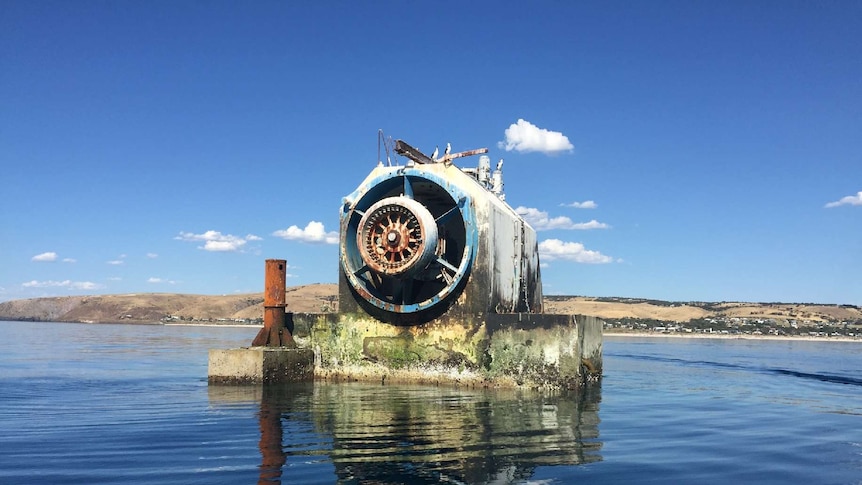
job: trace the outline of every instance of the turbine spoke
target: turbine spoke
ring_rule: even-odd
[[[447,261],[441,257],[438,257],[437,260],[438,263],[452,271],[453,273],[457,274],[458,270],[457,268],[452,265]]]
[[[437,222],[438,226],[443,224],[447,220],[453,216],[458,207],[454,206],[451,208],[436,219],[435,222]]]
[[[367,264],[366,264],[354,272],[354,276],[358,276],[370,270],[370,269]]]
[[[440,269],[440,273],[443,278],[446,282],[447,285],[451,285],[454,280],[454,278],[447,272],[445,267],[441,267]]]
[[[409,179],[407,175],[404,175],[404,197],[411,199],[415,198],[414,197],[413,194],[413,189],[412,184]]]

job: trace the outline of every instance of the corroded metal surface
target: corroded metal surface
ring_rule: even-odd
[[[521,312],[541,313],[542,295],[536,232],[503,200],[501,162],[492,177],[489,158],[482,156],[478,168],[459,168],[450,163],[453,158],[487,152],[483,149],[449,154],[449,146],[441,159],[429,157],[400,140],[395,149],[414,162],[403,166],[377,166],[355,191],[344,198],[341,211],[340,270],[339,297],[341,312],[360,312],[390,323],[410,325],[427,323],[446,314],[450,316]]]
[[[434,160],[402,140],[397,140],[395,146],[395,151],[400,154],[409,158],[417,163],[426,164],[434,163]]]
[[[286,260],[268,259],[265,264],[264,316],[264,326],[259,332],[253,341],[251,346],[286,347],[295,347],[296,345],[290,333],[285,327],[286,317],[285,309],[286,305],[285,293],[286,289]]]
[[[417,314],[430,310],[445,300],[457,297],[473,263],[476,234],[469,194],[451,181],[447,173],[466,177],[457,167],[436,163],[409,167],[378,167],[355,192],[345,198],[341,216],[341,237],[340,248],[341,274],[347,287],[341,289],[340,301],[360,301],[382,316]]]
[[[437,238],[438,234],[436,222],[427,209],[415,200],[404,197],[390,197],[373,204],[360,221],[357,242],[362,259],[371,271],[386,275],[406,275],[424,269],[429,264],[437,249]]]
[[[286,260],[276,259],[268,259],[265,263],[265,280],[264,307],[280,307],[284,308],[286,305],[285,293],[286,277]]]

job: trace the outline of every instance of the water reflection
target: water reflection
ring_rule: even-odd
[[[438,387],[311,383],[260,387],[233,387],[209,386],[210,402],[215,405],[251,401],[260,403],[259,417],[260,425],[261,483],[291,479],[290,463],[308,463],[308,457],[330,458],[339,482],[408,483],[436,483],[449,481],[473,483],[509,482],[531,478],[537,466],[572,465],[600,461],[599,418],[600,387],[596,386],[584,392],[549,395],[528,392],[442,388]]]
[[[281,410],[275,400],[267,399],[262,399],[260,405],[259,420],[261,437],[258,445],[261,455],[260,477],[258,483],[267,483],[280,481],[283,466],[286,462],[286,455],[282,447],[283,433]]]

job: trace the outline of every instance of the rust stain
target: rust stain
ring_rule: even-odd
[[[286,305],[286,260],[268,259],[265,263],[264,315],[264,325],[252,342],[252,346],[280,347],[284,346],[294,348],[296,347],[295,341],[285,325],[286,319],[285,309]]]

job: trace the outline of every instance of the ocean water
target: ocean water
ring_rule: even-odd
[[[113,325],[0,322],[0,484],[48,483],[53,484],[388,483],[862,483],[862,343],[605,337],[602,385],[587,392],[551,394],[426,386],[394,386],[362,383],[232,387],[206,384],[207,349],[246,346],[258,331],[254,328]]]

